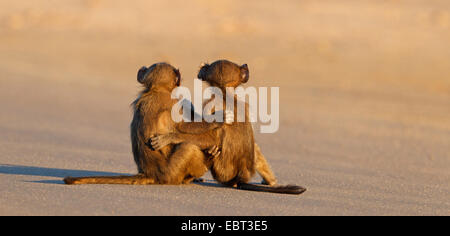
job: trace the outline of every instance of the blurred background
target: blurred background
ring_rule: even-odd
[[[2,67],[14,70],[19,67],[23,70],[41,70],[46,72],[44,77],[57,77],[61,80],[79,80],[85,77],[113,80],[128,80],[139,65],[147,65],[157,61],[167,61],[182,68],[185,79],[194,79],[200,62],[225,58],[250,64],[256,80],[293,84],[313,83],[343,89],[370,89],[377,87],[390,90],[394,87],[404,92],[429,93],[444,95],[450,94],[449,61],[450,14],[448,1],[442,0],[424,1],[419,0],[349,1],[284,1],[277,3],[270,1],[208,1],[204,0],[188,1],[136,1],[72,0],[62,1],[40,0],[27,2],[0,1]]]
[[[277,207],[285,214],[374,214],[435,214],[450,213],[450,146],[450,2],[446,0],[285,0],[281,1],[251,0],[242,1],[180,0],[123,1],[113,0],[49,0],[15,1],[0,0],[0,164],[109,171],[126,173],[135,172],[130,150],[128,125],[131,120],[131,103],[140,89],[136,81],[137,70],[142,66],[164,61],[180,68],[185,86],[192,87],[201,63],[227,59],[240,64],[247,63],[250,69],[250,86],[280,86],[280,132],[273,134],[256,134],[256,138],[281,181],[307,185],[312,191],[305,198],[301,209],[293,201]],[[36,204],[33,198],[22,200],[29,203],[28,208],[10,203],[17,197],[13,191],[0,201],[4,212],[30,212]],[[268,208],[261,212],[278,214],[274,209]]]

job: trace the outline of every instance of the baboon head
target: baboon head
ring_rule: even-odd
[[[174,89],[176,87],[180,86],[181,80],[181,75],[178,69],[167,63],[156,63],[149,67],[148,68],[144,66],[138,70],[137,78],[138,82],[142,84],[149,89],[155,86],[164,87],[170,90]]]
[[[203,64],[198,74],[198,78],[209,83],[209,85],[221,88],[232,87],[234,88],[244,83],[248,82],[249,78],[249,70],[247,64],[240,66],[232,62],[225,60],[220,60],[210,64]]]

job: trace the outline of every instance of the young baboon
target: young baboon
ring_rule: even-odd
[[[171,110],[174,104],[179,102],[171,98],[171,93],[173,89],[180,85],[181,77],[180,72],[168,63],[158,63],[148,67],[142,67],[138,72],[137,79],[139,83],[143,84],[144,89],[133,103],[134,115],[132,122],[130,126],[132,147],[134,158],[138,170],[138,174],[133,176],[108,176],[86,177],[66,177],[63,181],[67,184],[184,184],[202,176],[207,172],[211,164],[211,157],[217,156],[220,153],[217,145],[205,146],[200,147],[191,143],[182,143],[169,145],[158,150],[152,150],[147,142],[150,138],[158,134],[164,134],[181,130],[189,130],[192,132],[201,134],[203,139],[208,140],[213,144],[216,139],[214,130],[224,124],[216,123],[202,123],[198,124],[194,127],[190,127],[189,123],[175,123],[171,117]],[[204,155],[203,148],[208,152],[210,157]]]
[[[237,95],[234,95],[234,117],[237,117],[238,102],[245,102],[245,122],[234,122],[229,125],[225,125],[208,133],[216,137],[216,140],[205,138],[201,135],[185,133],[168,133],[152,137],[150,141],[152,145],[155,149],[163,148],[168,144],[186,143],[187,142],[200,146],[206,146],[219,145],[221,148],[221,154],[212,160],[211,172],[215,180],[225,185],[247,190],[281,193],[296,194],[300,194],[307,190],[303,187],[291,185],[283,186],[261,186],[248,183],[254,174],[256,167],[260,169],[259,173],[271,181],[276,181],[267,163],[258,146],[255,145],[252,126],[249,120],[248,104],[244,101],[238,101]],[[220,60],[209,65],[205,65],[199,70],[198,78],[206,82],[211,86],[221,89],[223,94],[227,94],[227,88],[235,88],[249,80],[249,72],[247,64],[241,66],[225,60]],[[223,110],[226,110],[226,96],[223,99]]]

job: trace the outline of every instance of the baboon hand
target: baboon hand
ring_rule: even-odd
[[[211,159],[220,156],[221,152],[218,146],[216,145],[212,146],[209,150],[208,148],[207,152],[210,156]]]
[[[148,142],[153,150],[158,150],[170,144],[171,142],[171,135],[169,134],[164,134],[160,135],[157,135],[150,138]]]

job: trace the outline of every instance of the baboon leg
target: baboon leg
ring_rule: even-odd
[[[252,174],[249,170],[240,170],[236,176],[232,179],[226,182],[219,182],[222,184],[226,186],[233,187],[237,187],[240,185],[238,184],[247,183],[251,180]]]
[[[189,183],[193,181],[194,179],[199,178],[205,174],[208,170],[206,165],[205,156],[198,146],[188,143],[182,143],[177,146],[175,151],[169,158],[168,162],[167,175],[163,177],[165,183],[170,184],[180,184]]]
[[[141,174],[137,174],[139,175],[129,176],[104,176],[82,177],[68,177],[64,178],[64,182],[67,184],[116,184],[139,185],[143,185],[154,184],[156,183],[154,179],[146,177]]]
[[[255,166],[258,173],[263,179],[263,184],[270,185],[275,185],[277,180],[268,163],[261,151],[259,146],[255,143],[255,160],[256,164]]]

